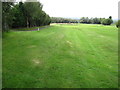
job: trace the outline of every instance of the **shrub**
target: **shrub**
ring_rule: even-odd
[[[120,27],[120,20],[118,20],[118,23],[117,21],[116,26],[117,28]]]
[[[92,23],[95,24],[101,24],[100,18],[93,18]]]
[[[102,22],[103,25],[111,25],[113,22],[113,20],[109,18],[107,19],[103,19]]]

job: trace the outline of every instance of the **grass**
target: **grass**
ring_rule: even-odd
[[[41,27],[36,27],[24,28],[18,28],[10,30],[13,31],[13,30],[16,31],[27,31],[34,30],[38,30],[38,28],[41,29],[46,27],[48,26],[39,26]]]
[[[118,35],[118,31],[116,27],[114,26],[92,25],[90,24],[52,24],[50,27],[43,29],[39,31],[19,32],[14,32],[4,33],[5,37],[3,39],[3,88],[58,88],[117,88],[118,86]]]

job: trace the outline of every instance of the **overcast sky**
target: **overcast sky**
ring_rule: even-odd
[[[118,17],[118,1],[120,0],[39,0],[43,5],[43,10],[52,17],[72,17],[76,18],[83,17],[103,17],[107,18],[107,17],[111,16],[114,18],[112,19],[117,19]]]

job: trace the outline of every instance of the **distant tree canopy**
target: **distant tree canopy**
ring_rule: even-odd
[[[3,10],[2,8],[3,19],[2,21],[3,31],[6,31],[10,28],[15,28],[28,27],[41,26],[45,25],[49,25],[51,21],[51,20],[48,14],[45,13],[42,9],[43,6],[42,5],[40,2],[24,2],[26,3],[20,2],[15,4],[15,3],[8,2],[3,2],[2,5]]]
[[[96,18],[98,17],[93,18],[83,17],[80,19],[80,23],[95,24],[97,24],[110,25],[112,23],[113,23],[112,17],[110,15],[108,19],[102,18]]]
[[[110,25],[112,23],[113,23],[112,17],[110,15],[108,19],[102,18],[96,18],[98,17],[93,18],[83,17],[78,20],[79,19],[71,19],[58,17],[51,17],[51,22],[54,23],[80,23],[93,24],[97,24]]]
[[[109,19],[103,19],[101,23],[104,25],[110,25],[114,22],[112,20],[108,18]]]
[[[113,21],[111,16],[108,17],[110,18],[104,19],[100,22],[104,25],[110,25],[114,22]]]
[[[83,17],[80,19],[80,23],[81,23],[94,24],[101,24],[101,18],[93,18]]]
[[[78,20],[74,19],[65,18],[57,17],[51,17],[51,23],[78,23]]]

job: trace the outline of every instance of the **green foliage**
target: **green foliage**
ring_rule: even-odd
[[[100,19],[98,18],[93,18],[83,17],[80,19],[80,23],[93,24],[100,24]]]
[[[8,31],[8,29],[12,26],[13,20],[13,19],[12,16],[13,18],[11,10],[13,5],[13,3],[11,2],[2,2],[2,27],[3,31]]]
[[[93,24],[101,24],[101,22],[100,18],[93,18],[92,21]]]
[[[57,17],[52,17],[51,19],[52,23],[76,23],[81,22],[79,23],[93,24],[97,24],[110,25],[112,22],[113,24],[113,21],[111,15],[108,19],[102,18],[96,18],[98,17],[93,18],[83,17],[79,19],[81,20],[74,19],[70,19]]]
[[[107,19],[103,19],[102,22],[103,25],[110,25],[114,22],[109,18]]]
[[[108,19],[102,18],[96,18],[98,17],[94,18],[83,17],[80,19],[80,23],[93,24],[100,24],[107,25],[111,25],[112,22],[113,24],[113,21],[111,15]]]
[[[109,16],[109,19],[112,19],[112,16]]]
[[[51,21],[50,17],[42,10],[43,5],[39,2],[20,2],[16,4],[12,3],[8,3],[4,2],[2,6],[3,6],[3,29],[7,29],[8,27],[13,28],[29,27],[40,26],[49,25]]]
[[[119,28],[120,26],[120,20],[118,20],[117,24],[116,22],[116,27]]]
[[[57,17],[51,17],[51,22],[54,23],[78,23],[78,20],[74,19],[65,18]]]
[[[12,8],[13,17],[13,21],[14,21],[12,25],[13,28],[24,27],[28,26],[26,24],[26,20],[25,16],[23,12],[24,10],[23,11],[24,7],[23,9],[23,3],[21,1],[20,3],[14,6],[14,8]]]
[[[88,21],[88,17],[83,17],[80,19],[80,23],[87,23]]]

